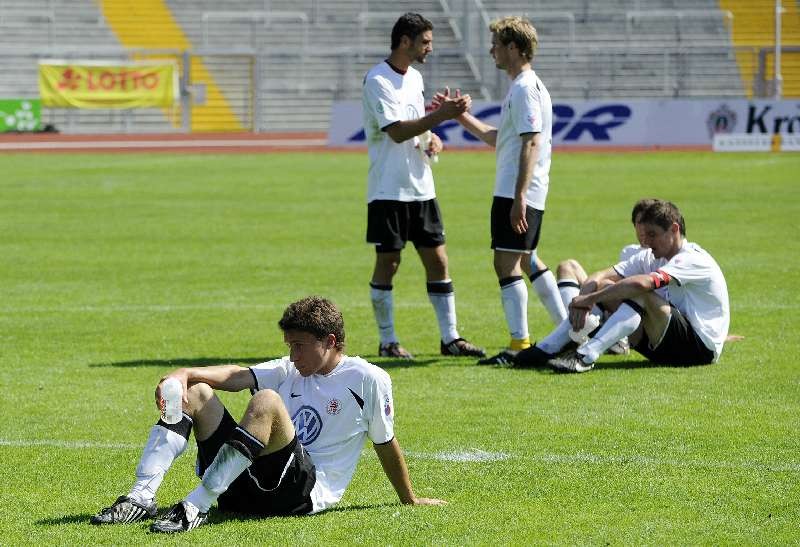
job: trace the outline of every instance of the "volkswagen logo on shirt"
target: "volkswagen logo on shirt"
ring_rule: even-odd
[[[314,442],[318,437],[321,432],[323,425],[320,414],[312,407],[303,405],[299,408],[292,418],[292,419],[298,439],[303,445],[308,445]]]

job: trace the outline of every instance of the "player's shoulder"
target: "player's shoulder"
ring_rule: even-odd
[[[259,363],[250,366],[250,368],[259,370],[262,369],[266,369],[283,368],[288,370],[293,365],[288,356],[284,356]]]
[[[671,260],[674,264],[685,264],[689,266],[713,266],[719,268],[716,262],[711,254],[697,243],[686,241],[683,245],[681,249]]]
[[[378,82],[385,81],[390,78],[393,73],[389,67],[386,62],[382,61],[374,66],[368,70],[365,76],[365,82]]]
[[[365,378],[369,378],[375,380],[388,380],[389,376],[387,372],[379,367],[369,362],[365,359],[359,356],[345,356],[340,366],[342,366],[342,372],[348,372],[359,375]]]

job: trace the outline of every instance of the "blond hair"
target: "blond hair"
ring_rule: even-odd
[[[519,50],[521,55],[529,62],[533,59],[538,43],[538,38],[537,31],[529,20],[525,18],[517,16],[509,16],[492,21],[489,27],[491,32],[495,34],[499,42],[504,45],[514,43]]]

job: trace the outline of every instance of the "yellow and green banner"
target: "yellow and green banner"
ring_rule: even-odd
[[[111,62],[43,60],[39,62],[39,90],[43,106],[58,108],[115,109],[160,107],[170,107],[178,101],[179,91],[177,64],[169,62],[133,62],[129,63]]]

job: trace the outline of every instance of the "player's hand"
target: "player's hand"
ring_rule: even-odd
[[[579,295],[574,297],[569,306],[569,319],[572,326],[573,330],[578,331],[582,329],[585,323],[586,319],[594,304],[587,296]]]
[[[453,119],[468,111],[471,106],[471,97],[468,95],[461,95],[460,89],[457,89],[455,96],[450,96],[449,88],[446,88],[445,93],[438,93],[434,98],[434,104],[438,104],[437,110],[442,112],[447,119]]]
[[[182,398],[184,404],[188,405],[188,375],[184,369],[179,369],[169,374],[164,376],[160,379],[155,391],[155,402],[158,409],[161,410],[161,386],[166,379],[171,377],[175,377],[181,382],[183,395]]]
[[[450,97],[450,92],[449,87],[445,87],[444,91],[438,91],[434,96],[431,101],[431,110],[437,110],[442,104],[442,103]]]
[[[525,213],[526,211],[526,204],[523,200],[515,199],[512,206],[510,214],[510,221],[513,231],[518,234],[523,234],[528,230],[528,225]]]
[[[439,136],[435,133],[431,133],[431,137],[429,146],[427,151],[429,155],[436,155],[440,153],[443,149],[443,144]]]
[[[417,506],[438,506],[445,505],[448,503],[447,501],[433,498],[415,498],[411,504]]]

